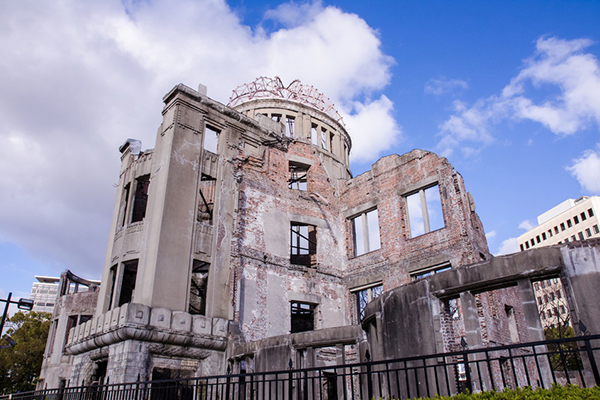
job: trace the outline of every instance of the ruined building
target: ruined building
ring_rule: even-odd
[[[461,175],[442,157],[424,150],[382,157],[365,173],[353,178],[348,160],[353,143],[338,112],[320,92],[297,81],[286,87],[277,79],[260,78],[235,90],[227,106],[209,98],[203,85],[197,91],[180,84],[164,95],[163,122],[159,125],[154,149],[142,151],[140,142],[130,139],[120,148],[122,164],[101,286],[94,317],[75,326],[55,351],[67,356],[69,368],[45,362],[41,385],[56,388],[63,379],[72,385],[109,378],[113,382],[223,374],[229,366],[238,372],[286,368],[290,359],[299,367],[358,361],[369,347],[374,358],[453,350],[462,336],[479,337],[486,343],[504,343],[524,318],[516,287],[495,291],[495,295],[464,298],[480,312],[478,329],[461,322],[459,293],[448,294],[434,307],[435,321],[425,311],[420,322],[419,298],[400,307],[415,310],[397,323],[399,332],[411,333],[411,341],[391,345],[389,356],[382,348],[375,349],[378,335],[373,321],[382,319],[380,312],[365,313],[368,302],[399,287],[422,288],[436,273],[491,259],[483,229]],[[419,342],[419,336],[433,339]]]

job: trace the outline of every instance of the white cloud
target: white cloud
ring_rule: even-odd
[[[600,194],[600,143],[595,150],[586,150],[581,157],[573,160],[572,164],[565,169],[572,174],[578,181],[587,194]]]
[[[458,79],[447,79],[444,77],[430,79],[427,83],[426,82],[424,89],[426,93],[429,93],[437,96],[454,92],[460,90],[467,89],[468,85],[466,81]]]
[[[145,148],[153,146],[156,129],[160,122],[161,98],[175,84],[183,82],[193,87],[199,82],[206,84],[212,98],[226,103],[232,89],[259,76],[280,76],[286,84],[297,78],[317,88],[331,98],[345,117],[356,147],[352,155],[358,159],[374,158],[400,137],[400,130],[391,115],[393,104],[386,97],[376,94],[389,83],[393,60],[382,52],[378,33],[357,16],[317,2],[306,4],[284,4],[266,15],[284,27],[273,31],[243,25],[223,0],[179,1],[176,6],[169,0],[145,2],[112,0],[82,3],[75,0],[63,0],[41,3],[29,0],[0,2],[0,88],[0,169],[0,240],[14,243],[58,270],[71,267],[76,273],[93,278],[100,276],[114,198],[113,184],[118,179],[119,159],[117,148],[128,137],[142,139]],[[304,18],[291,20],[289,16],[304,13]],[[375,126],[366,123],[369,118],[377,118]]]
[[[396,123],[392,116],[393,104],[386,96],[382,95],[379,99],[365,104],[357,101],[354,105],[355,114],[351,115],[345,114],[343,118],[347,125],[348,131],[352,138],[352,154],[353,160],[360,161],[368,161],[373,159],[387,149],[391,147],[393,143],[401,138],[401,129]]]
[[[518,227],[523,230],[528,231],[534,228],[537,225],[535,225],[529,220],[525,220],[521,222]]]
[[[465,147],[472,149],[466,152],[470,154],[488,145],[494,140],[491,131],[494,124],[510,118],[517,121],[528,120],[540,123],[555,134],[568,135],[595,125],[600,125],[600,66],[597,59],[592,54],[582,52],[593,43],[587,39],[567,40],[543,37],[536,42],[536,52],[530,59],[526,60],[523,68],[500,93],[478,101],[471,108],[461,105],[451,117],[441,125],[438,149],[445,154],[451,154],[456,148]],[[538,102],[532,98],[543,98]]]
[[[501,242],[498,252],[494,255],[498,256],[508,254],[515,253],[519,251],[517,238],[509,238]]]
[[[493,231],[487,232],[485,235],[488,240],[493,238],[497,236],[497,232],[494,230]]]

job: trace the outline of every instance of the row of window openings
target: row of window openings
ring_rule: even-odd
[[[590,208],[587,212],[581,212],[579,216],[574,216],[572,220],[568,219],[564,222],[542,233],[520,245],[520,250],[522,251],[551,238],[554,234],[558,234],[563,231],[586,220],[589,216],[590,218],[594,216],[594,211]],[[593,225],[594,234],[600,233],[599,228],[597,224]],[[592,236],[590,228],[586,228],[585,232],[588,238]],[[584,240],[583,232],[578,232],[579,240]],[[578,240],[574,234],[571,238],[573,241]],[[567,238],[564,242],[568,242]]]
[[[554,278],[550,279],[544,280],[540,282],[535,282],[534,285],[535,290],[540,290],[540,288],[544,289],[547,285],[549,288],[551,283],[556,284],[558,284],[559,281],[558,278]]]
[[[555,301],[555,299],[562,299],[562,295],[560,291],[555,291],[557,292],[552,292],[548,294],[544,294],[542,299],[542,296],[538,296],[538,304],[541,305],[550,301]]]
[[[562,305],[558,306],[560,307],[553,307],[553,310],[549,309],[545,311],[541,311],[540,314],[541,319],[545,321],[546,317],[549,319],[553,316],[558,317],[563,314],[566,314],[566,308]],[[560,308],[560,313],[559,311]]]
[[[315,326],[314,318],[317,305],[312,303],[293,301],[291,304],[291,333],[296,333],[306,331],[314,330]],[[383,291],[383,286],[380,284],[353,292],[356,303],[357,316],[360,322],[364,317],[364,312],[366,307],[369,302],[382,295]]]
[[[407,197],[411,230],[411,238],[444,227],[438,186],[436,185]],[[353,256],[358,256],[381,248],[378,214],[377,208],[364,212],[350,219],[352,232]],[[292,263],[310,266],[314,261],[310,256],[316,255],[316,227],[311,225],[293,222],[291,224],[290,251]],[[306,181],[306,175],[304,171],[295,175],[296,179],[290,179],[290,186],[297,185],[301,188],[305,187]],[[415,205],[415,198],[419,198],[419,204]]]
[[[325,127],[320,127],[316,124],[311,124],[311,143],[314,145],[320,145],[321,148],[328,151],[333,152],[334,147],[335,133],[329,132]],[[295,117],[286,115],[285,117],[281,114],[272,113],[270,117],[274,122],[284,123],[286,136],[291,137],[296,137],[295,128]],[[347,148],[345,144],[345,152],[347,152]],[[268,114],[262,114],[264,115],[268,117]]]

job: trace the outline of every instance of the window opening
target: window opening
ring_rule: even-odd
[[[295,118],[291,116],[286,116],[286,136],[290,137],[294,137],[295,135]]]
[[[143,221],[145,217],[146,210],[148,198],[148,192],[150,180],[150,175],[145,175],[137,178],[136,181],[136,188],[134,198],[132,216],[131,223]]]
[[[121,290],[118,305],[119,307],[127,303],[131,302],[135,290],[135,286],[137,274],[138,260],[134,260],[124,263],[123,264],[123,275],[121,283]]]
[[[107,310],[110,310],[112,307],[113,300],[116,283],[117,269],[117,265],[113,265],[110,269],[109,276],[110,287]]]
[[[276,122],[281,122],[281,116],[282,118],[281,114],[272,114],[271,117],[272,120]]]
[[[327,150],[327,131],[325,128],[321,128],[321,148]]]
[[[593,217],[594,215],[594,213],[592,209],[590,209],[592,208],[588,209],[588,213],[589,217]]]
[[[583,221],[587,220],[587,216],[586,216],[585,212],[581,212],[583,213],[580,213],[581,220]]]
[[[210,152],[217,154],[218,150],[218,138],[221,130],[216,129],[207,125],[205,128],[204,149]]]
[[[554,233],[556,234],[560,233],[559,232],[558,226],[555,226],[554,229]]]
[[[419,190],[419,191],[406,197],[409,217],[410,237],[415,237],[445,227],[444,222],[439,189],[437,184],[428,188]]]
[[[383,293],[383,286],[384,285],[380,284],[375,286],[369,287],[355,292],[356,299],[358,320],[361,321],[364,317],[364,312],[366,307],[369,302],[378,297]]]
[[[594,234],[598,234],[600,231],[600,230],[597,224],[596,224],[592,226],[594,233]]]
[[[295,264],[309,266],[313,265],[315,263],[316,247],[317,249],[316,240],[316,226],[293,222],[291,224],[290,249],[290,263]]]
[[[567,221],[567,225],[570,229],[572,227],[572,223],[570,219],[568,219]]]
[[[318,133],[317,126],[316,124],[312,124],[311,127],[311,141],[313,145],[318,145]]]
[[[301,332],[314,330],[314,317],[316,305],[314,304],[299,302],[291,302],[291,333]]]
[[[121,223],[120,226],[125,226],[125,225],[127,221],[127,211],[129,198],[130,184],[128,183],[124,188],[123,194],[122,205],[120,212],[121,216],[120,221],[121,219]]]
[[[578,232],[578,236],[580,240],[584,240],[584,237],[583,232]]]
[[[205,315],[206,309],[208,278],[210,264],[199,260],[193,260],[190,289],[189,313],[195,315]]]
[[[523,251],[524,251],[524,247],[523,244],[520,244],[520,250]]]
[[[291,189],[295,189],[305,191],[307,190],[307,176],[310,166],[289,161],[289,174],[288,187]]]
[[[577,224],[579,223],[579,219],[578,216],[574,216],[573,219],[574,223]]]
[[[447,270],[451,269],[451,264],[448,262],[440,264],[428,268],[411,273],[410,276],[412,280],[415,280],[427,277]]]
[[[544,231],[542,234],[542,240],[546,240],[547,238],[546,234]]]
[[[513,343],[517,343],[521,340],[519,340],[519,336],[514,309],[512,306],[506,305],[505,306],[505,311],[508,321],[508,326],[511,340]]]
[[[586,228],[586,230],[585,231],[588,238],[591,237],[592,234],[590,228]]]
[[[207,175],[202,174],[201,179],[199,183],[199,197],[197,220],[200,221],[206,221],[212,224],[214,207],[215,193],[216,179]]]
[[[329,148],[330,152],[334,153],[334,141],[335,137],[334,133],[330,133],[329,138]]]
[[[378,218],[378,212],[376,208],[367,212],[365,212],[351,219],[353,232],[353,246],[354,256],[358,256],[378,249],[380,248],[380,236]]]

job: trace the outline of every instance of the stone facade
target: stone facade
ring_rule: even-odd
[[[368,172],[352,178],[348,158],[352,143],[339,115],[322,95],[296,81],[286,88],[277,80],[263,78],[236,90],[228,107],[209,98],[203,85],[197,91],[183,85],[176,86],[164,98],[163,122],[158,130],[155,149],[142,151],[140,142],[130,139],[121,147],[122,163],[103,277],[94,318],[72,329],[65,348],[71,366],[69,380],[79,383],[110,378],[111,383],[181,376],[190,377],[224,373],[228,366],[240,371],[286,368],[290,358],[299,367],[361,360],[369,347],[374,358],[387,358],[411,352],[423,354],[452,348],[462,335],[482,343],[504,342],[510,333],[504,306],[510,304],[518,321],[522,321],[523,306],[514,300],[515,288],[501,288],[496,294],[466,297],[459,307],[478,310],[475,320],[450,317],[443,322],[439,308],[429,321],[418,316],[420,298],[405,298],[402,306],[414,310],[393,322],[409,332],[419,326],[432,331],[431,342],[419,339],[383,350],[370,341],[377,333],[363,318],[366,304],[400,287],[421,288],[440,272],[491,259],[474,203],[459,173],[445,159],[429,151],[415,150],[401,156],[392,154],[377,161]]]

